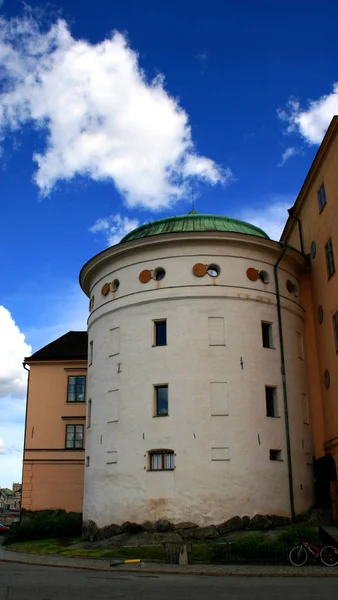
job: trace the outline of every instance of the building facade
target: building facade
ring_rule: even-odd
[[[86,452],[84,518],[101,526],[128,521],[140,523],[165,518],[173,522],[192,521],[200,525],[221,522],[234,515],[273,514],[288,516],[306,511],[313,503],[311,428],[307,404],[307,373],[303,346],[304,312],[300,290],[301,277],[306,268],[306,259],[291,247],[285,252],[279,243],[271,241],[262,231],[245,223],[223,217],[190,214],[148,224],[129,234],[121,243],[102,252],[84,265],[80,278],[82,288],[90,298]],[[277,271],[279,293],[277,298],[275,271]],[[280,335],[280,323],[283,329],[283,340]]]
[[[23,466],[22,508],[31,511],[46,509],[64,509],[68,511],[82,512],[83,496],[85,429],[85,400],[87,361],[87,332],[70,332],[25,359],[25,367],[29,370]]]
[[[302,289],[306,314],[306,324],[305,333],[309,383],[309,397],[312,416],[314,440],[314,455],[318,461],[316,476],[318,480],[318,494],[326,496],[328,492],[328,481],[336,479],[338,467],[338,409],[337,405],[338,389],[338,277],[336,270],[338,261],[338,117],[334,117],[319,149],[303,185],[292,209],[281,238],[309,256],[310,267],[302,279]]]

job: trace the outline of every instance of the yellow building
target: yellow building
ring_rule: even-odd
[[[43,348],[25,360],[25,366],[29,371],[24,448],[23,473],[22,508],[31,511],[46,509],[63,509],[82,513],[84,469],[85,425],[85,398],[87,363],[87,332],[69,332]]]
[[[293,207],[289,211],[290,216],[287,221],[281,239],[309,256],[309,269],[302,282],[303,303],[306,307],[306,349],[308,368],[309,391],[313,430],[314,454],[318,462],[315,466],[318,500],[323,501],[329,492],[328,480],[335,480],[338,467],[338,285],[338,275],[335,270],[338,265],[338,117],[334,116]]]

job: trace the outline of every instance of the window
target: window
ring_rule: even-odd
[[[92,405],[92,401],[90,398],[88,401],[87,422],[87,427],[88,429],[91,425],[91,419]]]
[[[303,360],[304,360],[304,346],[303,337],[301,332],[296,332],[297,348],[298,359],[299,358]]]
[[[84,429],[84,425],[66,425],[66,449],[82,449],[83,447]]]
[[[220,273],[220,269],[219,265],[215,264],[210,264],[207,268],[207,274],[212,277],[218,277]]]
[[[155,387],[155,416],[168,416],[168,385],[160,385]]]
[[[167,324],[166,320],[162,320],[160,321],[156,321],[154,322],[155,332],[155,346],[163,346],[167,344]]]
[[[161,268],[163,267],[157,267],[153,272],[153,277],[156,281],[160,281],[161,280],[165,277],[166,273],[165,269]]]
[[[273,348],[272,329],[272,324],[267,322],[263,322],[261,323],[262,329],[262,337],[263,347],[266,348]]]
[[[93,341],[90,341],[89,348],[89,367],[92,364],[93,360]]]
[[[86,380],[85,376],[68,376],[68,383],[67,402],[85,402],[85,380]]]
[[[332,276],[335,271],[335,265],[332,240],[331,236],[325,247],[325,251],[327,268],[328,278]]]
[[[309,405],[307,393],[302,392],[302,407],[303,419],[303,423],[307,424],[311,423],[310,422]]]
[[[85,462],[87,468],[88,467],[90,466],[90,458],[88,455],[86,458],[86,464]]]
[[[282,450],[270,449],[269,456],[270,460],[277,461],[282,461]]]
[[[173,470],[175,467],[175,458],[173,450],[153,450],[149,452],[149,470],[153,471],[164,470]]]
[[[333,325],[335,344],[336,348],[336,352],[338,352],[338,311],[336,311],[336,312],[333,316]]]
[[[266,404],[266,416],[269,417],[278,417],[277,392],[276,387],[269,386],[265,386]]]
[[[326,204],[326,195],[324,183],[322,183],[317,193],[319,205],[319,211],[321,212]]]
[[[263,271],[259,271],[259,278],[264,284],[268,284],[270,282],[270,278],[268,273],[266,271],[262,270]]]

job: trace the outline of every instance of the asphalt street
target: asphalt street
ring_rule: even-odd
[[[142,598],[149,600],[186,600],[190,597],[194,600],[216,599],[247,600],[261,600],[284,599],[287,594],[288,600],[318,599],[323,597],[327,600],[337,599],[337,578],[313,578],[220,577],[136,574],[95,572],[71,569],[31,566],[32,565],[0,563],[0,600],[72,600],[121,599],[128,600]]]

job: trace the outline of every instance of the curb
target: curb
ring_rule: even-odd
[[[177,569],[173,570],[156,569],[144,569],[113,567],[98,567],[92,566],[65,564],[40,562],[36,562],[25,560],[19,560],[5,559],[1,558],[0,562],[57,568],[62,568],[93,571],[95,572],[130,573],[162,575],[175,575],[198,576],[225,577],[254,577],[277,578],[306,577],[311,578],[318,577],[322,578],[329,577],[338,577],[338,570],[335,572],[306,572],[302,571],[296,572],[272,572],[268,573],[260,572],[238,572],[230,570],[228,571],[197,571]]]

